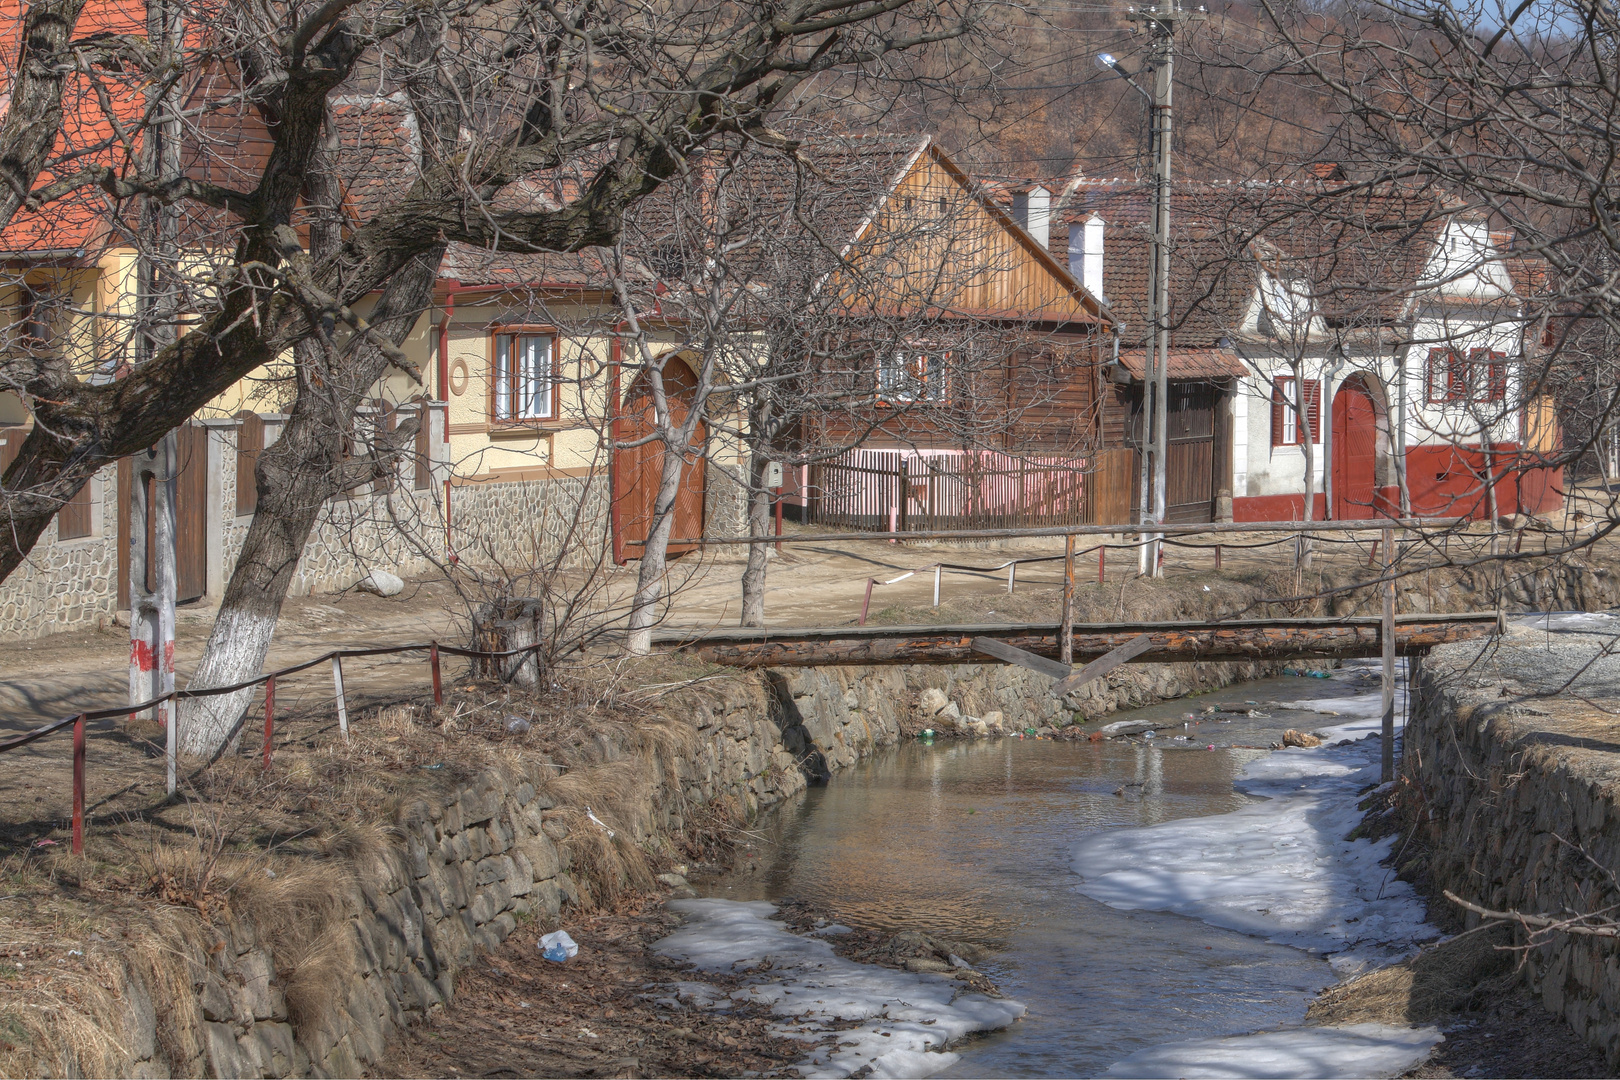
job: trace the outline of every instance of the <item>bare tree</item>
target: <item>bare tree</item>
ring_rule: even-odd
[[[302,397],[300,415],[320,413],[324,454],[347,432],[346,402],[364,393],[367,369],[396,365],[418,377],[396,345],[425,305],[423,289],[446,242],[561,252],[615,239],[623,209],[674,173],[684,156],[721,131],[767,131],[766,118],[808,78],[881,59],[971,29],[977,12],[927,0],[804,2],[786,9],[689,3],[670,9],[529,4],[439,3],[405,9],[385,3],[202,6],[174,2],[187,29],[179,49],[148,44],[136,28],[86,41],[71,65],[101,108],[108,137],[93,150],[57,140],[19,155],[18,182],[48,171],[54,178],[22,199],[97,220],[98,244],[142,250],[143,238],[127,226],[124,203],[138,198],[177,207],[183,246],[161,270],[175,284],[186,331],[138,364],[130,344],[135,329],[116,312],[96,312],[109,332],[94,360],[118,378],[93,379],[62,353],[19,347],[0,359],[0,384],[21,393],[36,423],[5,477],[0,503],[10,541],[0,548],[0,577],[19,565],[52,517],[102,465],[147,447],[233,383],[310,339],[326,370],[306,373],[332,394],[323,406]],[[401,190],[366,220],[349,222],[332,250],[311,251],[297,222],[301,202],[320,196],[321,145],[333,96],[376,88],[404,90],[422,136]],[[266,524],[255,539],[254,570],[234,585],[230,619],[245,646],[205,665],[209,682],[248,675],[262,656],[288,574],[277,549],[298,550],[301,513],[279,530]],[[170,98],[149,88],[178,83],[187,153],[179,171],[153,174],[138,152],[141,127],[158,119],[130,102]],[[282,487],[301,510],[350,479],[282,466],[266,454],[267,495]],[[31,9],[29,49],[63,48],[75,4]],[[48,77],[23,64],[40,82],[8,119],[44,121],[11,136],[20,146],[54,121]],[[502,192],[540,175],[552,178],[560,198],[501,200]],[[193,724],[188,749],[209,749],[223,726]],[[382,297],[368,318],[357,306],[370,296]],[[304,492],[299,476],[322,479]]]

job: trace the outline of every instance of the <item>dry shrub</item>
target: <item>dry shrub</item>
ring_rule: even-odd
[[[334,1012],[339,992],[354,969],[354,942],[350,916],[358,912],[357,867],[366,860],[381,856],[385,842],[383,829],[372,825],[346,824],[322,840],[328,859],[278,860],[279,871],[257,877],[246,887],[239,887],[234,898],[236,912],[251,922],[258,937],[272,947],[277,979],[283,989],[292,1021],[301,1035],[307,1036]]]
[[[615,829],[612,837],[581,811],[570,808],[560,814],[570,830],[562,845],[570,852],[571,864],[570,874],[581,892],[581,899],[591,906],[612,909],[625,894],[651,891],[657,884],[646,854],[624,831]]]
[[[1371,1022],[1395,1025],[1434,1022],[1454,1013],[1479,1009],[1488,1003],[1494,988],[1504,980],[1514,980],[1515,953],[1500,947],[1511,944],[1511,930],[1504,926],[1460,935],[1425,950],[1409,960],[1370,973],[1324,992],[1311,1006],[1307,1018],[1309,1023],[1338,1025]]]

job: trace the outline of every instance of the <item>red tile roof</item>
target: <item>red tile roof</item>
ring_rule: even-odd
[[[1168,377],[1175,379],[1222,379],[1245,376],[1248,372],[1244,364],[1234,352],[1224,349],[1198,349],[1172,348],[1169,355]],[[1146,350],[1122,350],[1119,355],[1120,364],[1136,379],[1145,378]]]
[[[142,105],[140,90],[117,74],[98,70],[94,80],[81,73],[67,79],[63,93],[63,121],[53,156],[65,173],[95,163],[117,166],[126,163],[125,149],[118,144],[113,125],[97,93],[98,87],[106,92],[114,115],[125,121],[139,116]],[[35,210],[21,209],[0,236],[0,251],[40,256],[74,254],[98,242],[116,208],[99,190],[79,192]],[[99,33],[144,35],[147,5],[139,0],[89,0],[79,18],[74,37],[81,38]],[[19,53],[24,9],[23,0],[0,0],[0,64],[13,65]],[[7,87],[0,95],[0,116],[9,106],[9,71],[5,72]],[[57,178],[56,172],[44,171],[35,186],[41,186]]]

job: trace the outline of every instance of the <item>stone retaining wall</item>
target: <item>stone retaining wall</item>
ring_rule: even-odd
[[[1438,650],[1421,664],[1404,738],[1400,788],[1395,792],[1401,831],[1414,836],[1409,848],[1396,848],[1401,874],[1429,886],[1440,916],[1463,916],[1470,927],[1480,921],[1439,896],[1443,889],[1495,911],[1516,910],[1531,914],[1612,911],[1620,902],[1615,873],[1620,870],[1620,742],[1615,741],[1613,718],[1568,695],[1550,699],[1525,693],[1530,688],[1500,669],[1507,661],[1482,660],[1478,646],[1452,646]],[[1524,975],[1549,1010],[1564,1017],[1578,1035],[1605,1053],[1611,1068],[1620,1066],[1620,950],[1613,941],[1559,933],[1528,952]],[[1554,667],[1550,651],[1539,656],[1541,664]]]

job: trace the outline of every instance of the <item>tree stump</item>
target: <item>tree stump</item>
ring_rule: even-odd
[[[509,656],[475,658],[473,668],[474,676],[499,680],[529,691],[537,690],[542,684],[541,675],[546,666],[543,646],[545,639],[544,606],[540,600],[532,598],[510,598],[481,605],[474,614],[473,648],[485,652],[508,652],[521,649],[530,650]]]

